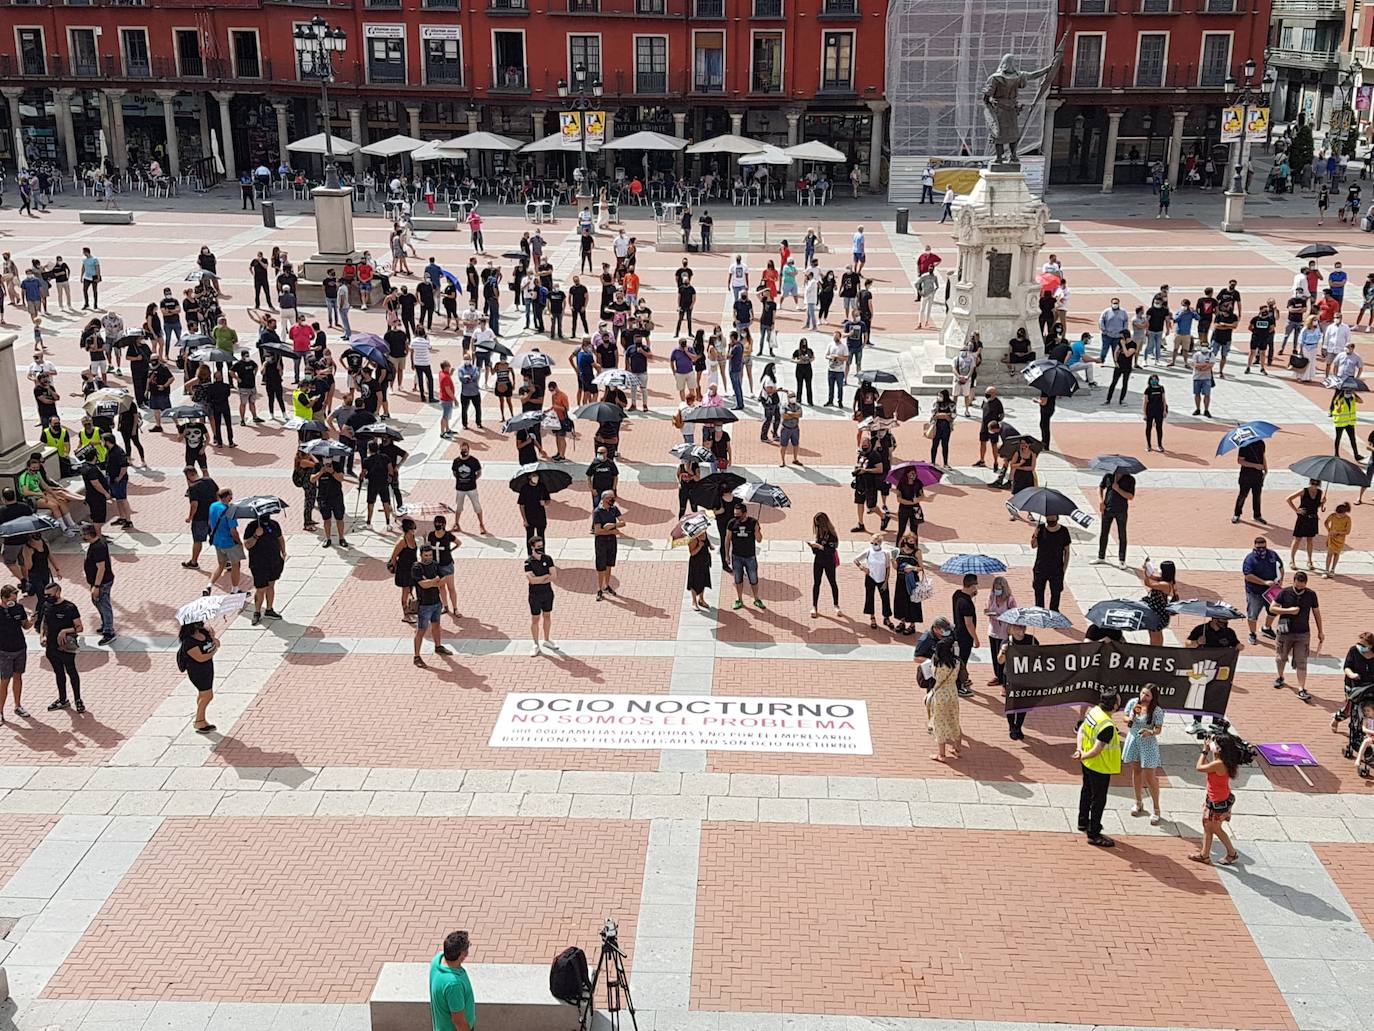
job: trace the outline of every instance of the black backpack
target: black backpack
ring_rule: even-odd
[[[561,1001],[578,1006],[586,997],[590,991],[589,970],[585,953],[581,948],[574,946],[567,948],[557,955],[551,965],[549,982],[551,995]]]

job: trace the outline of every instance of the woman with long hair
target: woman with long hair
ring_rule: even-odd
[[[1004,666],[1001,654],[1009,633],[1008,625],[1000,619],[1001,614],[1017,605],[1006,577],[1001,574],[993,577],[988,600],[984,610],[988,618],[989,647],[993,665],[994,678],[988,681],[988,686],[1002,686],[1005,682]]]
[[[1149,644],[1158,648],[1163,645],[1163,632],[1169,624],[1171,617],[1168,607],[1170,603],[1178,600],[1176,585],[1176,567],[1172,561],[1166,560],[1160,563],[1158,573],[1153,575],[1141,568],[1140,577],[1148,592],[1143,600],[1162,621],[1159,630],[1149,630]]]
[[[214,671],[213,656],[218,647],[218,640],[213,629],[201,622],[192,622],[180,627],[178,662],[197,692],[197,704],[193,727],[197,733],[207,734],[215,730],[215,725],[208,722],[207,715],[208,706],[213,699]]]
[[[930,422],[933,432],[931,437],[930,464],[937,464],[937,451],[943,452],[943,466],[949,466],[949,448],[953,424],[957,416],[957,408],[949,389],[942,389],[937,396]]]
[[[1129,702],[1125,710],[1127,734],[1121,758],[1124,764],[1130,764],[1135,803],[1131,811],[1132,816],[1144,815],[1143,789],[1148,788],[1153,805],[1151,824],[1157,826],[1161,821],[1160,784],[1159,779],[1162,768],[1162,759],[1158,739],[1164,727],[1164,710],[1158,703],[1156,688],[1152,685],[1143,685],[1138,697]]]
[[[842,617],[839,605],[839,594],[836,574],[839,536],[826,512],[818,512],[813,520],[813,530],[811,540],[807,543],[813,554],[813,573],[811,618],[819,618],[818,606],[822,577],[828,580],[836,617]]]
[[[925,577],[923,562],[919,551],[917,538],[911,533],[899,534],[898,547],[895,557],[895,580],[893,606],[897,633],[906,636],[914,635],[916,625],[924,621],[922,602],[913,599],[912,595]]]
[[[1220,838],[1226,849],[1222,864],[1231,866],[1238,858],[1238,853],[1225,828],[1231,817],[1235,800],[1230,782],[1238,775],[1239,767],[1245,760],[1240,742],[1228,733],[1204,741],[1195,770],[1206,775],[1206,791],[1202,815],[1203,839],[1198,853],[1188,856],[1194,861],[1209,865],[1213,837]]]
[[[931,659],[930,675],[934,685],[927,694],[928,728],[937,746],[937,753],[930,756],[933,761],[943,762],[960,758],[958,748],[962,740],[957,687],[960,665],[952,636],[940,640]]]
[[[689,558],[687,580],[687,588],[691,595],[693,611],[709,611],[709,606],[703,593],[711,587],[711,545],[707,534],[703,532],[688,539]]]

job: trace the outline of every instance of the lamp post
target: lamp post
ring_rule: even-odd
[[[1352,65],[1346,69],[1338,86],[1341,98],[1339,109],[1339,127],[1335,133],[1332,150],[1338,155],[1344,154],[1349,137],[1354,127],[1354,93],[1357,74],[1356,68]]]
[[[581,180],[579,184],[583,196],[588,196],[588,174],[586,140],[586,113],[588,109],[588,92],[596,99],[603,96],[603,84],[599,78],[589,79],[588,70],[585,64],[579,62],[573,69],[573,80],[571,86],[567,80],[560,79],[557,84],[558,96],[565,99],[572,95],[576,96],[574,108],[579,114],[579,132]]]
[[[317,15],[308,23],[297,27],[292,36],[303,76],[315,76],[320,82],[321,119],[325,136],[326,158],[324,171],[326,188],[336,189],[340,188],[339,173],[333,150],[328,103],[327,85],[334,80],[333,53],[345,50],[348,35],[343,28],[336,26],[331,29],[323,17]]]
[[[1255,82],[1257,64],[1253,58],[1248,58],[1243,66],[1244,79],[1239,84],[1233,75],[1228,75],[1223,86],[1227,94],[1233,97],[1232,105],[1240,108],[1240,134],[1230,189],[1225,192],[1224,210],[1221,228],[1227,232],[1241,232],[1244,228],[1244,204],[1246,197],[1246,154],[1248,118],[1250,108],[1264,106],[1272,92],[1275,79],[1271,69],[1267,68],[1261,81]],[[1256,92],[1255,86],[1261,87],[1263,92]]]

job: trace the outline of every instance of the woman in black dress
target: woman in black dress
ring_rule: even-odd
[[[813,374],[813,366],[815,355],[806,338],[801,338],[792,356],[795,364],[795,398],[798,402],[814,406],[814,397],[812,392]]]
[[[401,521],[402,535],[394,547],[387,568],[393,573],[395,586],[401,589],[401,600],[404,622],[414,622],[415,617],[411,614],[411,602],[414,585],[413,570],[417,557],[416,522],[412,519],[404,517]]]
[[[1036,477],[1035,472],[1037,453],[1029,440],[1023,438],[1018,444],[1010,459],[1007,467],[1010,474],[1010,489],[1013,496],[1020,491],[1035,485]],[[1010,518],[1014,521],[1019,517],[1014,513]]]
[[[689,539],[689,559],[687,579],[687,589],[691,594],[693,611],[708,611],[709,607],[704,598],[704,592],[712,586],[711,575],[711,546],[707,534],[703,532]]]
[[[1310,480],[1308,486],[1288,497],[1287,502],[1296,514],[1295,524],[1292,533],[1293,538],[1290,553],[1290,569],[1297,569],[1296,555],[1300,543],[1304,541],[1309,570],[1315,569],[1313,561],[1313,542],[1319,531],[1319,513],[1326,508],[1326,499],[1319,480]]]
[[[1156,647],[1164,645],[1163,632],[1168,627],[1171,617],[1168,607],[1170,603],[1178,600],[1176,585],[1176,567],[1172,561],[1166,560],[1160,563],[1157,575],[1152,575],[1142,569],[1140,573],[1142,581],[1149,591],[1143,601],[1162,620],[1160,629],[1149,631],[1149,643]]]
[[[836,571],[838,564],[838,534],[827,514],[822,512],[813,517],[813,533],[808,545],[813,555],[812,611],[811,618],[819,618],[818,606],[822,577],[829,581],[836,616],[841,617]]]
[[[915,536],[909,533],[900,537],[895,563],[894,616],[897,624],[896,633],[903,635],[914,635],[916,625],[923,622],[922,602],[912,600],[912,593],[924,578],[924,568]]]
[[[179,635],[180,642],[177,658],[178,667],[184,672],[197,691],[197,705],[193,726],[197,733],[208,734],[217,728],[207,720],[207,707],[213,699],[214,671],[213,655],[219,644],[214,631],[199,621],[180,626]]]
[[[53,580],[57,567],[47,543],[39,533],[33,533],[28,539],[21,553],[21,567],[24,575],[23,580],[27,585],[26,592],[36,594],[36,605],[33,625],[41,627],[46,604],[44,590]]]

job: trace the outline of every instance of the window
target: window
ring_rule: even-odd
[[[1107,13],[1108,5],[1107,0],[1078,0],[1077,9],[1078,13],[1083,14],[1094,14]]]
[[[783,14],[783,0],[753,0],[753,17],[758,18],[781,18]]]
[[[822,11],[824,15],[840,16],[847,15],[858,15],[858,0],[824,0]]]
[[[365,7],[372,9],[399,9],[401,6],[401,0],[366,0]]]
[[[146,30],[141,28],[125,28],[120,30],[121,43],[124,61],[125,74],[130,77],[151,77],[151,70]]]
[[[1171,0],[1142,0],[1141,7],[1141,13],[1151,14],[1168,13],[1171,11]]]
[[[461,85],[463,80],[461,40],[457,38],[444,38],[440,39],[425,39],[423,43],[425,78],[427,84],[446,84]]]
[[[69,32],[69,42],[73,74],[80,76],[95,76],[99,74],[99,61],[95,30],[91,28],[71,28]]]
[[[1075,37],[1074,62],[1072,72],[1072,84],[1074,88],[1097,88],[1101,86],[1101,69],[1103,53],[1104,36],[1098,33],[1088,34],[1079,33]]]
[[[636,13],[640,14],[661,15],[666,13],[666,0],[636,0]]]
[[[426,100],[421,103],[421,122],[428,125],[463,125],[466,132],[466,105],[458,102]]]
[[[46,74],[45,52],[42,28],[21,28],[16,30],[16,35],[22,74],[32,76],[41,76]]]
[[[230,38],[235,70],[235,74],[240,78],[262,78],[257,35],[255,31],[243,30],[230,30]]]
[[[694,55],[693,64],[694,70],[693,91],[705,93],[721,93],[724,89],[724,33],[717,31],[702,31],[694,33]]]
[[[573,80],[573,70],[580,64],[586,68],[589,81],[602,78],[601,51],[601,39],[599,35],[568,35],[569,45],[568,82]]]
[[[422,7],[425,9],[433,9],[458,10],[460,5],[459,0],[423,0]]]
[[[853,75],[853,56],[854,34],[851,30],[841,32],[827,32],[823,34],[823,53],[821,89],[831,91],[846,91],[852,89]]]
[[[405,41],[403,37],[378,37],[367,37],[368,80],[371,83],[404,83],[406,79],[405,56]]]
[[[524,90],[528,88],[526,70],[524,33],[519,31],[494,31],[492,35],[493,41],[493,89]],[[523,4],[525,0],[509,0],[509,2]]]
[[[1236,8],[1236,0],[1206,0],[1205,9],[1206,13],[1234,13]]]
[[[488,11],[506,11],[523,12],[528,11],[527,0],[488,0]]]
[[[718,19],[724,17],[724,0],[695,0],[694,15],[698,18],[713,18]]]
[[[751,77],[750,90],[756,93],[772,93],[781,91],[783,83],[783,46],[784,34],[780,31],[755,33],[752,43]]]
[[[173,35],[180,74],[184,77],[201,77],[205,75],[200,46],[200,32],[194,29],[176,29]]]
[[[571,13],[598,13],[600,10],[600,0],[568,0],[568,11]]]
[[[666,36],[635,36],[635,91],[641,94],[663,94],[667,92],[667,62],[668,40]]]
[[[1231,34],[1227,33],[1204,33],[1199,66],[1199,86],[1222,86],[1229,72],[1230,64]]]
[[[1168,33],[1139,33],[1135,81],[1136,87],[1159,87],[1163,85],[1167,53]]]

